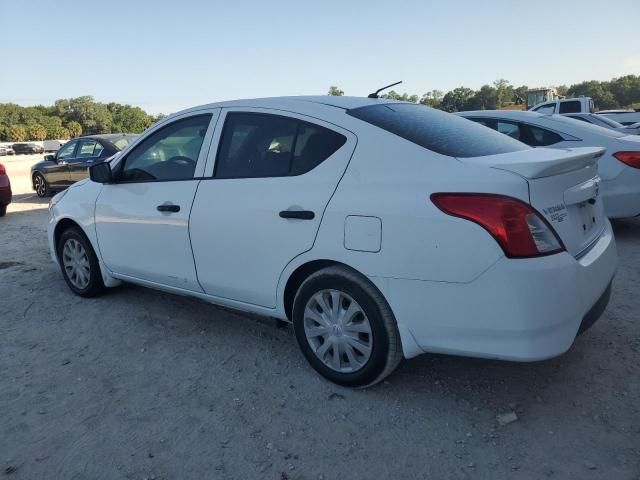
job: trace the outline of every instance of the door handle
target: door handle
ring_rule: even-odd
[[[310,220],[314,219],[315,215],[313,211],[303,210],[285,210],[279,212],[279,217],[287,219],[291,219]]]
[[[161,212],[170,212],[174,213],[180,211],[180,205],[164,204],[163,205],[159,205],[157,206],[157,210]]]

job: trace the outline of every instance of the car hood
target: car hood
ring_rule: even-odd
[[[86,183],[90,182],[90,180],[89,178],[85,178],[85,179],[78,181],[70,185],[69,188],[77,188],[86,184]]]

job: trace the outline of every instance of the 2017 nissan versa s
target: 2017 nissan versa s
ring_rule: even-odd
[[[338,97],[294,97],[225,102],[193,108],[168,117],[145,133],[110,162],[91,166],[90,177],[52,198],[48,233],[52,257],[59,264],[68,286],[80,296],[92,296],[123,281],[202,298],[208,301],[293,322],[296,337],[307,360],[323,376],[342,385],[361,387],[376,383],[392,372],[402,358],[433,352],[526,361],[549,358],[567,351],[577,334],[590,326],[605,309],[618,257],[611,227],[603,212],[596,166],[602,148],[536,149],[467,120],[422,106],[380,99]]]

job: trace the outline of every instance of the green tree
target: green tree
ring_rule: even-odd
[[[91,134],[110,133],[113,121],[111,114],[106,105],[95,102],[91,96],[84,96],[75,98],[57,100],[55,103],[56,114],[62,118],[68,124],[72,121],[78,122],[81,126],[84,134]]]
[[[444,94],[442,91],[435,89],[429,92],[425,93],[421,98],[419,102],[423,105],[429,106],[435,108],[439,108],[441,104]]]
[[[442,109],[448,112],[464,111],[468,101],[474,96],[474,90],[461,86],[451,91],[444,95],[441,105]]]
[[[507,102],[511,101],[511,96],[509,93],[509,82],[505,79],[501,78],[493,82],[495,88],[496,106],[498,108],[502,106]]]
[[[344,91],[343,91],[336,86],[330,86],[328,93],[329,96],[342,96],[344,95]]]
[[[571,97],[577,97],[582,95],[593,99],[595,106],[599,109],[619,108],[619,104],[612,92],[610,91],[608,82],[590,81],[586,81],[571,86],[567,91],[567,95]]]
[[[26,127],[27,132],[27,136],[29,140],[36,140],[40,141],[44,140],[47,136],[47,130],[43,125],[33,123]]]
[[[27,132],[25,127],[21,125],[9,125],[7,133],[7,137],[8,141],[13,142],[22,142],[27,140]]]
[[[464,108],[466,110],[492,110],[498,108],[500,105],[498,99],[498,90],[489,85],[484,85],[465,103]]]
[[[70,121],[66,126],[66,128],[69,134],[70,138],[74,138],[79,136],[83,134],[83,129],[80,123],[75,121]]]
[[[414,103],[417,103],[419,99],[418,95],[411,95],[405,92],[401,94],[392,90],[391,90],[386,94],[381,95],[381,98],[403,101]]]
[[[109,103],[107,106],[113,120],[112,129],[113,132],[134,133],[140,133],[146,129],[154,123],[154,118],[146,113],[141,108],[128,105],[123,105],[115,103]]]
[[[609,83],[609,89],[618,104],[624,107],[629,107],[636,103],[640,103],[640,76],[636,75],[626,75],[626,76],[615,78]]]

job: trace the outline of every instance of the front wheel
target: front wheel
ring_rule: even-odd
[[[79,296],[88,297],[96,296],[103,292],[105,288],[102,278],[97,257],[89,241],[79,229],[74,227],[66,230],[61,235],[57,245],[58,257],[63,276],[70,289]]]
[[[34,173],[33,180],[34,188],[38,197],[47,197],[50,193],[50,189],[48,184],[44,176],[40,173]]]
[[[366,277],[344,266],[335,266],[323,269],[309,276],[301,285],[294,300],[293,313],[294,329],[299,346],[312,367],[328,380],[347,387],[367,387],[379,382],[395,370],[402,358],[402,349],[395,319],[385,299]]]
[[[2,217],[6,215],[7,207],[7,205],[0,205],[0,217]]]

